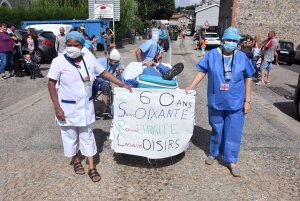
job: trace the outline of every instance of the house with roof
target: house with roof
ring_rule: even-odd
[[[211,32],[217,32],[219,17],[219,10],[220,4],[212,0],[211,0],[207,2],[204,0],[203,0],[200,6],[196,7],[195,12],[195,29],[200,29],[205,30]]]
[[[178,27],[182,27],[184,25],[187,27],[191,27],[192,25],[192,19],[191,17],[187,17],[187,15],[186,14],[182,14],[177,13],[173,14],[169,20],[169,24],[172,25],[177,25]]]

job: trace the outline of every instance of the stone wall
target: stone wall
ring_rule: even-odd
[[[285,40],[292,41],[296,45],[300,44],[300,0],[238,0],[234,0],[232,12],[232,25],[239,29],[242,34],[248,34],[252,36],[259,35],[264,39],[266,39],[269,30],[273,30],[276,32],[276,36],[281,40]]]

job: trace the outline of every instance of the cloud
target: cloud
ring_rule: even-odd
[[[184,7],[196,4],[198,4],[196,5],[200,4],[201,0],[175,0],[175,6],[177,7],[179,6]],[[214,1],[220,3],[220,0],[216,0]]]

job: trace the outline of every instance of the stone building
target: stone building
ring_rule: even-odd
[[[220,0],[219,21],[218,33],[222,35],[225,29],[230,26],[233,26],[239,29],[242,34],[248,34],[252,36],[259,35],[264,39],[267,38],[267,34],[269,30],[274,30],[276,33],[276,35],[279,39],[284,40],[292,41],[296,45],[300,44],[300,33],[299,35],[300,27],[300,0],[284,0],[286,1],[278,0]]]
[[[192,19],[191,17],[187,17],[187,15],[185,14],[173,14],[169,20],[169,21],[172,25],[174,22],[178,24],[175,24],[179,26],[177,27],[182,27],[184,25],[187,27],[191,27],[192,25]]]
[[[30,1],[28,0],[0,0],[0,6],[2,6],[11,7],[9,8],[20,6],[25,5]]]

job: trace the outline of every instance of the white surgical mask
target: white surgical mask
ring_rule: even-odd
[[[79,58],[77,57],[81,56],[81,49],[80,49],[76,47],[66,47],[66,52],[67,56],[74,59],[75,58]]]

